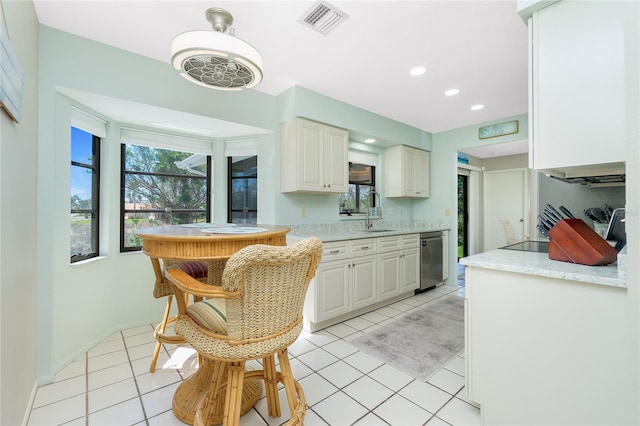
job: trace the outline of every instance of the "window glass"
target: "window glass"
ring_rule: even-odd
[[[240,157],[229,157],[228,163],[229,177],[228,182],[229,186],[228,191],[229,196],[228,203],[228,221],[232,223],[245,224],[257,224],[257,156],[242,156]]]
[[[71,127],[70,197],[70,259],[71,263],[97,256],[99,249],[99,154],[100,138],[78,128]]]
[[[339,195],[339,208],[340,214],[350,216],[356,214],[364,214],[368,208],[376,206],[376,202],[375,197],[370,197],[371,190],[375,188],[375,166],[366,165],[357,163],[349,162],[349,192]]]
[[[122,159],[123,169],[122,178],[123,186],[121,204],[122,211],[121,226],[121,251],[140,250],[141,240],[134,234],[137,229],[153,226],[194,223],[210,221],[210,191],[211,157],[206,155],[128,144],[122,144]]]

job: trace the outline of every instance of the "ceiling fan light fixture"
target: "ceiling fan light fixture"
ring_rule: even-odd
[[[207,18],[213,26],[214,31],[190,31],[178,35],[173,39],[171,49],[171,61],[173,66],[180,75],[191,82],[202,86],[219,90],[236,91],[256,87],[263,79],[263,60],[261,54],[250,44],[226,32],[228,26],[232,23],[233,19],[229,13],[220,8],[212,8],[207,11]]]

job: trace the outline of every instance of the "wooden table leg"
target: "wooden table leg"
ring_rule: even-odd
[[[211,382],[214,370],[214,361],[203,359],[201,364],[195,373],[181,383],[174,394],[172,406],[175,416],[183,422],[188,424],[193,425],[196,412],[199,403],[211,386]],[[261,396],[262,392],[262,380],[256,379],[244,380],[241,408],[241,415],[250,410],[257,402]],[[216,405],[212,421],[208,424],[222,424],[224,401]],[[225,395],[224,391],[220,393],[223,399]]]

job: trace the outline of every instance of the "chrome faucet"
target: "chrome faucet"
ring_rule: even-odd
[[[371,206],[371,204],[375,204],[378,212],[378,219],[382,220],[382,215],[381,200],[380,195],[373,188],[370,192],[369,196],[370,202],[373,196],[374,203],[369,202]],[[372,226],[370,215],[370,211],[371,207],[366,209],[365,224],[365,230],[369,230]],[[375,202],[377,196],[377,204]]]

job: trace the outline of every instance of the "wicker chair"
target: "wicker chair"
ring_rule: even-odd
[[[170,316],[174,294],[173,287],[171,283],[165,278],[165,272],[168,267],[178,267],[186,273],[201,282],[206,283],[214,282],[221,283],[221,277],[224,266],[224,261],[211,262],[191,261],[186,261],[170,259],[152,259],[152,263],[155,275],[155,281],[153,291],[153,296],[157,299],[166,297],[167,300],[163,317],[161,321],[155,328],[154,335],[156,342],[153,355],[150,366],[150,372],[155,372],[158,358],[163,343],[174,344],[180,344],[185,343],[183,336],[166,334],[167,326],[175,322],[176,316]]]
[[[195,414],[194,425],[220,423],[220,417],[224,425],[238,425],[241,412],[244,380],[249,379],[263,379],[265,384],[269,416],[281,416],[277,382],[283,383],[291,415],[290,425],[302,424],[306,409],[306,403],[302,388],[292,375],[287,349],[298,337],[302,329],[303,306],[308,284],[314,275],[322,254],[322,243],[316,237],[310,237],[292,246],[253,245],[241,249],[228,260],[222,276],[222,286],[205,286],[178,268],[167,269],[166,276],[173,284],[177,297],[179,313],[174,328],[204,359],[214,363],[214,371],[208,391],[200,400]],[[245,371],[245,361],[262,359],[262,370]],[[208,299],[189,305],[185,304],[186,293]],[[275,354],[278,355],[280,371],[276,371]]]

